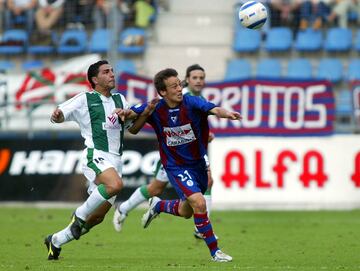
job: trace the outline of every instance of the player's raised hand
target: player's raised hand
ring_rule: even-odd
[[[113,114],[116,114],[120,120],[124,122],[126,118],[130,115],[131,111],[128,109],[116,108],[113,112]]]
[[[58,108],[56,108],[53,112],[51,116],[50,121],[54,123],[60,123],[64,121],[64,116],[62,111]]]
[[[158,97],[156,97],[154,98],[147,103],[147,107],[144,110],[142,114],[143,115],[147,115],[147,116],[151,114],[155,109],[156,106],[160,100],[160,98]]]

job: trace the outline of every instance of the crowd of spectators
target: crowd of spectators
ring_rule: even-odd
[[[0,0],[0,36],[7,29],[19,28],[26,29],[29,34],[46,35],[55,30],[71,28],[91,29],[95,28],[108,28],[110,23],[115,17],[118,21],[120,28],[125,25],[130,25],[138,27],[147,28],[151,22],[151,17],[156,13],[156,5],[155,0],[116,0],[112,1],[108,0]]]
[[[268,6],[270,15],[269,18],[270,22],[269,27],[287,26],[292,28],[295,34],[299,30],[304,30],[309,28],[320,29],[323,27],[332,27],[336,26],[338,27],[347,28],[350,20],[360,22],[360,0],[312,0],[308,1],[300,0],[259,0]],[[244,0],[240,0],[238,3],[238,7],[246,1]]]

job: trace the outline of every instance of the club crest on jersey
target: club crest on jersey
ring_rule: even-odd
[[[177,119],[177,116],[171,116],[171,119],[173,123],[176,123]]]
[[[173,127],[164,127],[163,131],[165,136],[166,136],[166,142],[167,146],[176,146],[186,144],[196,140],[196,138],[193,130],[190,124],[185,125]]]

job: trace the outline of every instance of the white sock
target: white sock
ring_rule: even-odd
[[[56,248],[57,246],[59,249],[62,245],[67,243],[73,240],[74,238],[70,230],[70,226],[69,224],[66,228],[58,232],[53,234],[52,238],[52,242]]]
[[[103,203],[107,200],[107,199],[103,197],[100,193],[98,188],[92,192],[88,198],[81,206],[77,208],[75,213],[77,217],[85,221],[88,216]]]
[[[119,207],[119,211],[124,214],[126,214],[143,202],[147,200],[147,198],[145,198],[141,191],[141,189],[140,187],[136,189],[130,197],[129,199],[122,203]]]
[[[52,243],[53,243],[55,247],[59,248],[63,245],[75,239],[74,238],[70,230],[70,228],[71,222],[66,228],[58,232],[53,234],[52,239]],[[82,235],[88,232],[89,231],[83,228],[82,231]]]
[[[210,195],[204,195],[205,201],[206,199],[206,203],[208,218],[210,215],[210,213],[212,205],[212,196]]]

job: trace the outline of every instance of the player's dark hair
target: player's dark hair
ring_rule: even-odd
[[[171,77],[176,77],[178,76],[178,72],[175,69],[169,68],[162,70],[157,73],[154,78],[154,84],[155,88],[160,96],[161,96],[160,91],[166,89],[166,86],[164,81]]]
[[[87,78],[93,89],[94,87],[95,89],[95,85],[92,81],[92,77],[96,77],[97,76],[99,72],[99,68],[100,66],[105,64],[109,64],[110,63],[106,60],[101,60],[97,62],[90,65],[87,72]]]
[[[188,85],[187,81],[185,80],[190,77],[190,73],[195,70],[200,70],[204,72],[205,72],[204,68],[202,67],[198,64],[194,64],[190,66],[186,69],[186,72],[185,79],[182,83],[183,87],[187,87]]]

